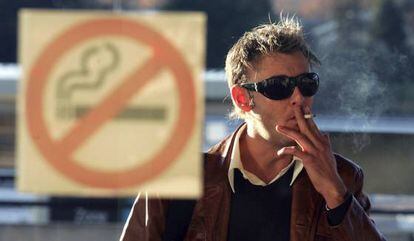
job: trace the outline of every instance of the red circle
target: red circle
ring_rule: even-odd
[[[195,89],[192,74],[179,51],[160,34],[138,22],[119,18],[102,19],[92,20],[76,25],[56,38],[40,55],[29,73],[27,86],[26,111],[29,132],[35,143],[48,162],[56,169],[69,178],[85,185],[100,188],[124,188],[139,184],[153,178],[163,172],[167,167],[171,165],[183,150],[191,136],[195,125]],[[179,94],[179,114],[170,137],[162,150],[149,160],[128,170],[120,171],[99,171],[86,168],[76,163],[70,154],[61,156],[62,151],[65,147],[60,145],[57,141],[52,139],[43,116],[43,93],[52,68],[64,54],[83,41],[90,39],[105,36],[122,36],[147,45],[153,50],[154,56],[161,64],[172,72]]]

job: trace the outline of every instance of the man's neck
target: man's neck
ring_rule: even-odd
[[[270,142],[261,137],[258,133],[250,133],[246,130],[240,137],[239,143],[240,147],[240,154],[241,160],[243,164],[244,169],[254,174],[266,183],[268,183],[284,168],[291,162],[293,156],[279,156],[276,154],[277,150],[283,147],[283,145],[278,145]]]

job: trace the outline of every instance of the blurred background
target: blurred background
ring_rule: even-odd
[[[15,169],[15,113],[16,85],[21,79],[21,69],[17,61],[17,13],[21,8],[74,9],[121,11],[204,11],[208,17],[207,48],[207,63],[204,78],[206,93],[206,110],[204,130],[204,151],[231,132],[241,122],[227,118],[231,105],[223,70],[225,55],[231,46],[245,31],[258,24],[278,20],[280,12],[298,16],[305,27],[306,38],[322,61],[322,66],[315,69],[321,75],[321,88],[315,100],[316,119],[321,129],[331,134],[334,150],[358,162],[365,171],[365,190],[371,197],[373,210],[371,214],[380,229],[390,241],[414,241],[414,128],[414,1],[410,0],[241,0],[237,1],[225,0],[44,0],[32,1],[28,0],[10,1],[1,0],[0,5],[0,208],[0,240],[62,240],[118,240],[134,198],[70,198],[32,195],[19,193],[14,189]]]

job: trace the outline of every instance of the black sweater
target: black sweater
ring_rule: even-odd
[[[266,186],[259,186],[251,184],[248,180],[244,179],[240,171],[235,168],[234,179],[235,191],[232,195],[228,239],[230,241],[289,241],[290,237],[290,226],[291,204],[292,195],[290,185],[294,168],[294,164],[282,177],[271,184]]]

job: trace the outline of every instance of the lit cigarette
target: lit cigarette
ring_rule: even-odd
[[[310,119],[316,117],[316,115],[312,114],[305,114],[304,117],[306,119]]]

